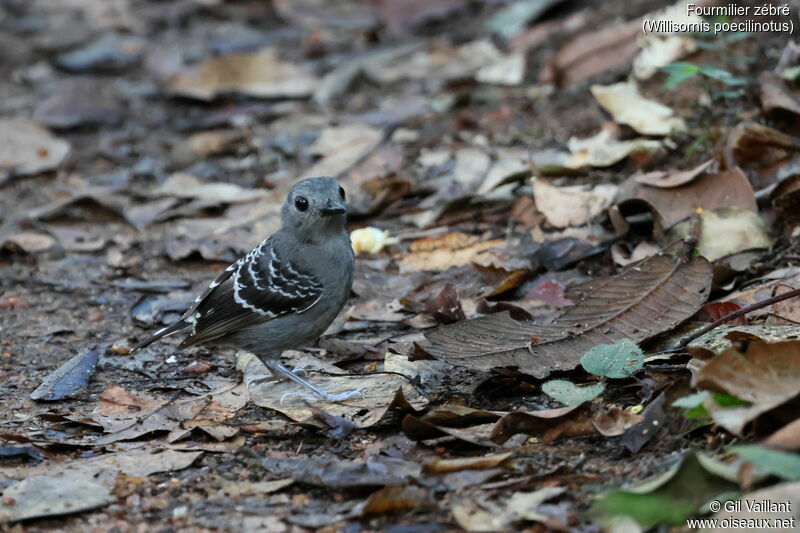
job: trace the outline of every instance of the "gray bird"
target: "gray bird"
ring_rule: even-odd
[[[320,177],[303,180],[293,186],[282,208],[282,227],[263,241],[245,256],[229,266],[195,299],[194,303],[178,321],[157,331],[133,349],[139,349],[165,337],[180,332],[190,332],[178,348],[204,343],[227,346],[249,351],[258,356],[274,373],[296,381],[328,401],[341,401],[360,395],[360,390],[332,395],[306,381],[281,364],[279,358],[284,350],[299,348],[314,342],[325,331],[345,305],[350,295],[354,268],[354,255],[346,228],[346,204],[345,191],[334,178]]]

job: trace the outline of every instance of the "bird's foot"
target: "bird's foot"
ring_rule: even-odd
[[[336,394],[331,394],[319,389],[314,390],[314,394],[299,392],[287,392],[281,396],[280,403],[282,406],[286,406],[286,400],[290,398],[297,398],[301,399],[307,403],[313,401],[320,399],[320,398],[330,403],[342,402],[351,399],[363,397],[364,386],[357,389]]]
[[[306,375],[309,370],[321,370],[321,367],[313,363],[308,363],[306,364],[298,365],[294,367],[290,370],[292,374],[299,375]]]

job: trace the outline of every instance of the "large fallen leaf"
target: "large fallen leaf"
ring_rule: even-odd
[[[27,119],[6,118],[0,120],[0,172],[7,171],[15,175],[31,175],[56,169],[64,160],[70,151],[70,143],[53,136],[45,129],[35,122]]]
[[[610,113],[617,123],[628,125],[641,134],[648,135],[667,135],[674,131],[683,131],[686,126],[682,119],[675,117],[672,109],[660,103],[644,98],[641,94],[635,82],[629,81],[606,86],[595,85],[591,87],[591,92],[603,108]]]
[[[577,304],[547,326],[512,319],[508,313],[500,313],[441,327],[425,334],[431,345],[424,348],[434,356],[450,363],[480,370],[509,366],[518,367],[521,372],[542,378],[557,370],[570,370],[576,367],[584,353],[600,344],[610,344],[626,338],[638,343],[671,328],[695,313],[705,302],[710,288],[712,268],[706,259],[697,257],[688,262],[663,252],[628,268],[618,275],[591,285],[589,293]]]
[[[292,64],[280,61],[272,48],[266,48],[252,53],[238,53],[210,59],[187,71],[177,74],[171,80],[169,86],[171,94],[203,100],[211,100],[222,93],[235,92],[250,96],[265,98],[286,97],[303,97],[310,96],[316,88],[318,81],[312,74]]]
[[[612,204],[614,198],[617,193],[617,186],[610,184],[600,184],[588,190],[581,186],[574,186],[556,187],[547,180],[538,177],[533,183],[533,193],[537,209],[543,213],[550,224],[558,228],[564,228],[570,226],[582,226],[601,213]]]
[[[59,478],[47,476],[34,476],[18,482],[3,491],[3,501],[0,505],[0,522],[22,520],[41,517],[75,513],[96,508],[110,503],[116,500],[109,488],[89,478],[74,476],[67,478]]]
[[[307,395],[311,393],[292,381],[274,378],[264,364],[252,354],[241,352],[236,365],[242,370],[250,395],[251,401],[256,405],[278,411],[298,422],[321,427],[326,426],[314,412],[315,408],[322,409],[328,414],[346,419],[360,427],[370,426],[380,421],[387,412],[393,409],[408,410],[422,409],[428,402],[407,380],[395,374],[347,375],[338,367],[310,355],[299,352],[284,353],[289,365],[309,365],[313,368],[338,375],[311,374],[308,379],[317,386],[329,393],[336,394],[361,388],[363,393],[358,397],[338,403],[329,403],[322,399],[291,397],[284,398],[285,394],[298,393]],[[384,370],[391,372],[393,368],[387,363]]]
[[[669,227],[683,219],[697,213],[700,210],[707,210],[725,207],[733,207],[757,212],[757,206],[753,189],[746,175],[738,167],[724,172],[713,174],[704,174],[684,185],[667,189],[646,185],[638,182],[636,177],[632,176],[620,186],[617,200],[622,201],[634,198],[646,201],[662,216],[665,227]]]
[[[800,341],[769,343],[754,341],[747,343],[744,353],[732,348],[708,361],[694,376],[694,385],[701,389],[728,394],[750,403],[744,406],[725,407],[718,405],[710,396],[703,404],[716,422],[735,434],[741,434],[749,423],[755,421],[762,415],[780,406],[795,401],[800,395]],[[765,424],[773,424],[777,421],[797,418],[792,405],[787,405],[785,415],[773,412]],[[777,429],[772,427],[767,430]]]

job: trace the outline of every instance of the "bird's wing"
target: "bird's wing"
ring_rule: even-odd
[[[251,325],[257,324],[290,313],[301,313],[312,307],[322,297],[322,284],[319,279],[279,255],[271,239],[267,239],[241,259],[229,267],[230,271],[226,277],[223,272],[198,299],[194,306],[184,315],[184,320],[192,325],[192,333],[181,343],[182,347],[213,340]]]

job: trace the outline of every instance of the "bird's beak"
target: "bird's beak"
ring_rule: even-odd
[[[346,213],[346,209],[344,205],[340,203],[332,201],[328,201],[325,207],[321,211],[322,216],[332,216],[344,214]]]

